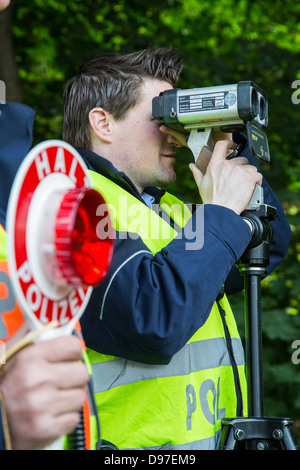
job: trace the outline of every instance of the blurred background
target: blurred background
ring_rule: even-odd
[[[103,51],[133,52],[150,46],[177,47],[185,62],[179,88],[201,87],[235,83],[242,80],[253,80],[267,93],[269,101],[269,122],[267,133],[272,160],[270,165],[261,164],[261,170],[277,194],[284,208],[293,232],[289,253],[277,270],[262,283],[262,308],[264,367],[265,413],[270,416],[287,416],[295,419],[295,434],[300,437],[300,346],[293,350],[292,343],[300,338],[300,147],[300,2],[271,0],[164,0],[122,0],[116,1],[94,0],[30,0],[13,0],[11,6],[0,14],[0,79],[6,83],[6,101],[23,102],[36,110],[34,144],[47,139],[62,138],[62,94],[66,81],[76,73],[78,67]],[[188,202],[198,202],[198,194],[187,164],[194,159],[189,151],[180,151],[176,165],[178,177],[170,189]],[[243,337],[244,328],[243,294],[237,294],[230,299]]]

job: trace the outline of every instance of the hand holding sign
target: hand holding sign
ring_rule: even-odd
[[[30,421],[36,416],[37,429],[46,416],[55,423],[46,433],[35,433],[31,425],[32,436],[21,431],[21,422],[15,430],[10,422],[10,429],[15,446],[22,445],[29,447],[52,441],[54,437],[69,429],[77,415],[76,411],[81,400],[79,383],[83,385],[86,378],[82,369],[74,374],[78,381],[75,385],[69,373],[70,365],[64,377],[66,383],[63,387],[55,371],[57,351],[51,349],[51,344],[57,344],[58,337],[71,334],[86,306],[93,288],[104,279],[109,268],[113,250],[110,219],[105,202],[100,194],[92,189],[85,165],[79,154],[69,145],[61,141],[47,141],[38,145],[28,154],[20,168],[12,188],[8,208],[7,229],[9,272],[15,295],[31,331],[6,352],[6,360],[14,356],[6,366],[6,380],[1,384],[7,399],[16,388],[14,384],[22,385],[22,367],[16,367],[23,357],[31,353],[35,355],[34,367],[40,359],[40,374],[29,374],[32,379],[32,393],[39,388],[41,375],[45,373],[49,383],[43,379],[42,383],[44,390],[42,400],[51,399],[51,393],[56,393],[56,407],[62,406],[63,398],[59,399],[60,390],[68,389],[71,397],[66,408],[59,418],[55,406],[42,408],[37,405],[36,409],[44,412],[37,414],[31,409]],[[11,410],[12,406],[19,403],[22,408],[23,401],[9,399],[7,409],[12,415],[17,410]],[[46,341],[15,354],[30,343],[41,339]],[[105,229],[101,231],[101,240],[96,229],[100,221]],[[62,448],[61,440],[54,442],[54,448]],[[71,338],[61,338],[64,345],[70,343]],[[44,363],[42,363],[41,347],[45,352]],[[74,363],[74,367],[80,367],[79,358]],[[57,419],[62,419],[60,433]],[[67,356],[62,352],[58,362]],[[100,220],[97,210],[102,205]],[[28,418],[23,421],[27,429]],[[24,438],[28,436],[27,442],[24,444]],[[22,409],[17,412],[22,416]],[[45,390],[46,382],[49,386]]]

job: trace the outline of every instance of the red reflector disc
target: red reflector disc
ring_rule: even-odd
[[[110,266],[113,250],[113,240],[111,223],[107,207],[103,198],[98,192],[91,188],[77,187],[68,191],[64,196],[56,216],[55,237],[55,241],[56,255],[58,266],[66,282],[74,286],[94,286],[100,283],[106,276]],[[97,216],[97,210],[101,204],[101,216]],[[105,208],[103,211],[103,204]]]

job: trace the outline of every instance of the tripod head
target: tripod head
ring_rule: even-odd
[[[263,188],[257,185],[251,200],[248,205],[247,210],[241,213],[241,217],[247,222],[251,229],[252,237],[250,242],[246,250],[239,261],[238,266],[241,272],[245,272],[246,268],[253,267],[260,268],[262,273],[264,273],[265,269],[269,264],[270,260],[270,246],[273,236],[273,228],[269,221],[276,220],[277,208],[263,203]]]
[[[260,204],[256,207],[249,202],[248,209],[241,213],[241,217],[247,222],[251,229],[252,237],[250,242],[246,250],[239,261],[238,264],[240,271],[245,272],[246,269],[250,267],[255,267],[263,273],[269,264],[270,256],[270,246],[273,236],[273,229],[270,221],[275,220],[277,212],[275,207],[264,204]],[[264,190],[260,187],[261,192]]]

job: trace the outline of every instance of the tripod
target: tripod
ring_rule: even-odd
[[[222,419],[222,429],[220,450],[268,450],[272,443],[277,449],[286,450],[299,450],[292,433],[292,421],[288,418],[264,417],[262,361],[261,316],[261,277],[269,263],[269,247],[273,233],[270,221],[276,219],[276,208],[262,204],[244,211],[241,215],[252,228],[252,238],[249,245],[238,264],[240,272],[244,277],[245,295],[245,328],[246,350],[246,369],[248,393],[248,417],[238,417],[234,419]]]

